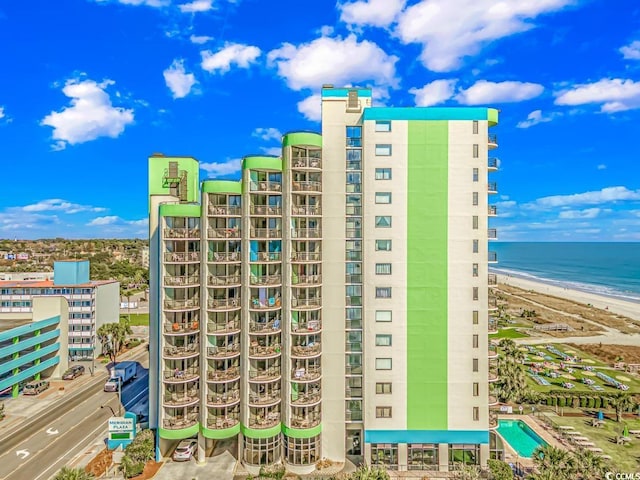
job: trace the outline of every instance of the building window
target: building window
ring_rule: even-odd
[[[480,410],[479,407],[473,407],[473,420],[475,421],[479,421],[480,414]]]
[[[438,444],[408,444],[408,470],[438,470],[439,466],[438,457]]]
[[[473,182],[478,182],[479,180],[479,169],[477,168],[473,168]]]
[[[392,169],[390,168],[376,168],[375,171],[375,179],[378,180],[391,180],[392,176]]]
[[[392,200],[391,199],[391,193],[389,192],[376,192],[375,195],[375,203],[378,204],[391,204]]]
[[[254,465],[258,465],[277,462],[280,458],[280,435],[276,435],[268,438],[254,438],[244,437],[244,460],[247,464]]]
[[[376,346],[392,346],[392,335],[388,334],[377,334],[376,337]]]
[[[375,224],[376,228],[390,228],[391,226],[392,220],[391,216],[376,216],[375,219]]]
[[[375,131],[378,132],[390,132],[391,130],[391,121],[377,120],[376,119],[375,126]]]
[[[315,464],[319,459],[320,441],[319,443],[320,435],[308,438],[294,438],[283,435],[285,456],[289,464],[296,465],[304,465]]]
[[[392,359],[390,358],[376,358],[375,360],[375,364],[376,370],[391,370],[392,368]]]
[[[473,277],[478,277],[479,271],[479,264],[475,263],[472,266],[472,271]]]
[[[375,243],[375,250],[380,251],[391,251],[392,247],[392,240],[388,239],[383,239],[385,240],[376,240]]]
[[[480,457],[480,448],[479,444],[449,444],[449,464],[451,469],[460,464],[467,465],[478,465]]]
[[[392,151],[392,146],[389,144],[376,144],[375,147],[375,155],[378,156],[390,156]]]
[[[473,287],[473,300],[478,300],[479,298],[479,288],[477,287]]]
[[[472,123],[473,127],[472,125],[473,130],[473,134],[478,134],[479,132],[479,122],[476,120],[475,119]]]
[[[472,195],[472,203],[475,207],[476,206],[479,204],[479,196],[478,192],[473,192]]]
[[[472,339],[472,344],[473,348],[478,348],[479,346],[479,337],[477,334],[473,334]]]
[[[478,372],[479,370],[479,360],[477,358],[473,358],[473,372]]]
[[[375,313],[375,318],[376,322],[391,322],[392,320],[392,311],[390,310],[376,310]]]
[[[398,466],[398,444],[371,444],[371,464],[376,465],[383,466],[387,469],[393,470],[397,470]]]
[[[475,215],[473,216],[472,217],[472,228],[474,229],[478,229],[479,219],[479,217]]]
[[[479,311],[475,310],[472,313],[473,324],[475,325],[479,324]]]
[[[346,177],[346,193],[361,193],[361,173],[357,172],[347,172]]]
[[[378,382],[380,383],[376,383],[376,394],[391,394],[392,392],[392,383],[388,382]]]
[[[392,418],[392,407],[376,407],[376,418]]]
[[[362,147],[362,126],[346,126],[346,143],[347,147]]]
[[[346,149],[346,170],[362,170],[362,166],[361,162],[362,158],[362,149]]]
[[[479,158],[479,145],[477,144],[473,144],[473,158]]]
[[[390,287],[376,287],[375,294],[376,298],[391,298],[392,296],[392,288]]]
[[[375,271],[376,275],[389,275],[393,272],[392,271],[391,263],[376,263],[375,267]]]
[[[477,397],[478,395],[479,397],[479,383],[475,382],[473,384],[473,396]]]
[[[478,253],[479,251],[479,240],[475,239],[473,241],[473,253]]]

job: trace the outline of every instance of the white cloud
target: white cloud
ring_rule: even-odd
[[[208,50],[201,52],[202,61],[201,65],[203,69],[211,73],[216,72],[225,73],[230,71],[232,63],[241,68],[248,68],[251,64],[256,62],[257,58],[261,55],[261,51],[258,47],[241,44],[227,43],[222,49],[214,53]]]
[[[10,210],[29,212],[59,211],[67,214],[71,214],[88,211],[91,212],[101,212],[106,210],[105,208],[86,205],[77,204],[61,199],[46,199],[33,204],[27,205],[20,207],[10,207]]]
[[[213,9],[212,0],[195,0],[189,3],[183,4],[178,6],[181,12],[186,13],[190,13],[205,12]]]
[[[285,79],[289,87],[294,90],[309,88],[316,91],[320,89],[322,84],[331,83],[341,86],[361,82],[372,81],[378,85],[397,86],[398,82],[395,67],[398,57],[386,54],[378,45],[373,42],[365,40],[359,43],[355,35],[350,35],[344,39],[339,37],[331,38],[323,36],[311,42],[301,44],[297,46],[287,43],[268,53],[269,65],[277,67],[278,74]]]
[[[456,100],[460,103],[466,105],[474,105],[525,101],[536,97],[542,94],[544,87],[539,84],[515,81],[494,82],[483,80],[479,80],[473,85],[465,90],[463,90],[456,96]]]
[[[122,227],[126,226],[139,227],[148,227],[148,218],[137,220],[126,220],[118,216],[104,216],[95,218],[90,221],[85,225],[90,226],[117,226]],[[114,231],[120,232],[124,232],[123,228],[119,228]],[[143,230],[138,230],[133,233],[139,233]],[[113,231],[110,228],[109,231]]]
[[[531,21],[541,15],[557,11],[573,3],[575,0],[522,0],[514,1],[478,0],[423,0],[403,10],[399,17],[396,33],[404,43],[420,43],[423,47],[421,61],[428,69],[440,72],[451,71],[461,67],[463,57],[477,55],[487,44],[508,36],[535,28]]]
[[[599,164],[597,167],[598,170],[604,170],[608,167],[604,164]]]
[[[282,152],[282,151],[281,147],[262,147],[261,149],[263,153],[267,154],[265,155],[281,156]]]
[[[563,219],[591,219],[595,218],[600,214],[601,210],[600,208],[590,208],[582,210],[565,210],[560,212],[558,218]]]
[[[588,84],[579,84],[570,89],[564,90],[556,93],[557,98],[554,102],[558,105],[567,105],[571,106],[589,104],[601,104],[601,112],[608,113],[613,113],[633,109],[640,108],[640,81],[636,82],[629,79],[602,79],[596,82]]]
[[[280,141],[282,137],[281,133],[278,129],[270,127],[271,128],[256,128],[252,134],[252,136],[260,138],[265,141],[274,140]]]
[[[621,47],[619,50],[623,55],[623,59],[634,60],[640,60],[640,40],[637,40],[630,43],[629,45]]]
[[[4,110],[6,109],[2,106],[0,106],[0,119],[6,118],[5,117],[6,115]]]
[[[241,170],[241,159],[230,159],[224,162],[200,163],[200,169],[201,169],[214,176],[225,176],[237,173]]]
[[[313,94],[308,97],[297,103],[298,110],[307,120],[319,122],[321,119],[321,94]]]
[[[534,206],[538,206],[552,208],[567,206],[586,205],[596,205],[621,201],[631,201],[640,200],[640,190],[630,190],[623,186],[616,186],[614,187],[607,187],[600,190],[568,195],[559,195],[544,197],[537,199]]]
[[[184,60],[180,59],[181,60],[176,59],[172,63],[163,73],[164,78],[167,86],[171,91],[174,99],[177,98],[182,98],[190,94],[192,88],[197,82],[193,73],[186,73],[184,65]]]
[[[528,115],[526,120],[521,121],[515,126],[518,128],[528,128],[535,125],[542,123],[549,122],[557,115],[553,113],[546,116],[542,114],[542,110],[535,110]]]
[[[87,225],[92,226],[97,226],[108,225],[116,223],[120,220],[120,217],[116,216],[101,216],[103,217],[98,217],[90,221]]]
[[[166,6],[170,4],[170,0],[116,0],[120,3],[126,5],[141,6],[141,5],[158,8]],[[106,3],[111,0],[97,0],[98,3]]]
[[[415,102],[417,106],[430,106],[439,104],[451,98],[454,94],[457,80],[454,79],[450,80],[437,80],[425,85],[421,88],[412,88],[408,91],[415,96]]]
[[[203,44],[213,40],[213,37],[204,35],[199,36],[195,35],[191,35],[190,37],[190,41],[195,44]]]
[[[65,96],[71,99],[69,106],[65,107],[60,112],[53,111],[41,121],[41,125],[53,127],[52,138],[57,141],[53,149],[65,148],[69,144],[76,144],[90,141],[103,136],[116,138],[124,131],[125,127],[134,121],[134,110],[113,106],[109,95],[106,91],[107,87],[116,83],[111,80],[106,80],[99,84],[91,80],[84,80],[72,79],[67,81],[62,90]]]
[[[350,3],[339,4],[338,7],[341,11],[340,20],[346,23],[356,25],[367,25],[381,27],[385,27],[392,23],[405,6],[405,0],[361,0]]]

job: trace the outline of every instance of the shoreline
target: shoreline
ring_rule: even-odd
[[[628,317],[634,320],[640,320],[640,303],[611,296],[597,294],[580,290],[564,287],[553,284],[521,277],[516,274],[510,275],[501,273],[497,273],[498,283],[512,286],[526,290],[532,290],[541,294],[551,295],[587,305],[589,304],[596,308]]]

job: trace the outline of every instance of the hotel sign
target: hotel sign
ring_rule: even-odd
[[[113,417],[108,419],[108,429],[110,433],[113,432],[121,433],[132,432],[134,431],[134,421],[132,418],[118,417]]]
[[[136,435],[136,431],[137,415],[130,412],[126,412],[123,417],[112,417],[108,419],[108,430],[109,434],[107,444],[109,450],[114,450],[119,446],[125,447],[132,442]]]

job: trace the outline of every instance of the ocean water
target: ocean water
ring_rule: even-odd
[[[608,243],[538,242],[534,243],[524,242],[489,242],[490,250],[498,252],[498,264],[491,268],[493,272],[508,274],[564,287],[633,301],[640,302],[640,243]]]

